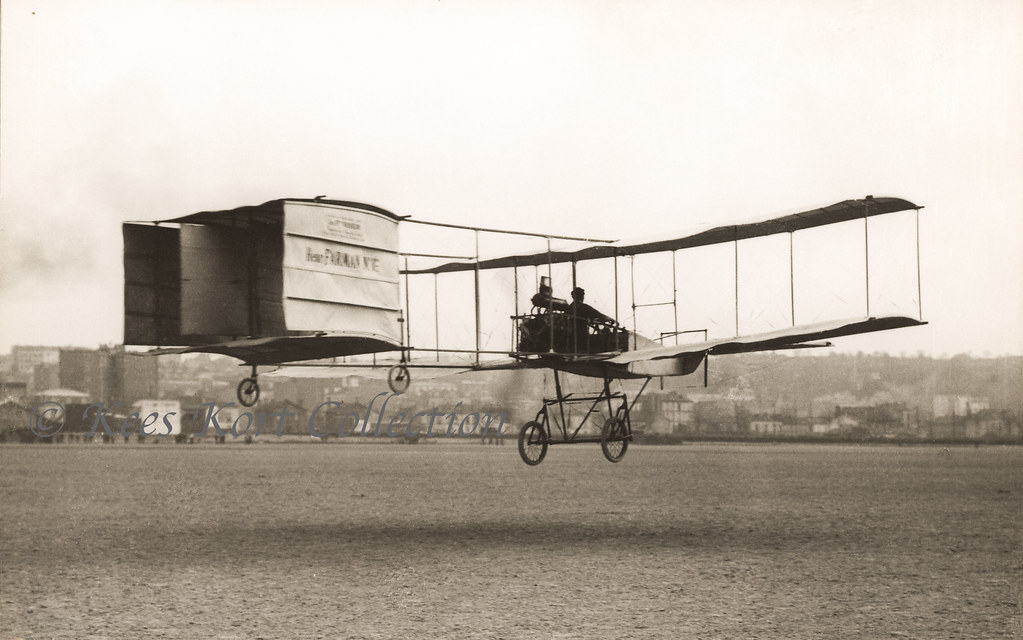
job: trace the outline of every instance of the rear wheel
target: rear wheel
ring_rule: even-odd
[[[605,423],[602,430],[601,441],[601,448],[605,457],[611,462],[616,463],[620,461],[625,455],[628,445],[628,436],[625,423],[622,419],[615,417],[611,417]]]
[[[392,366],[388,373],[388,383],[390,388],[394,393],[399,394],[407,390],[410,384],[411,380],[410,374],[408,369],[404,364]]]
[[[256,377],[242,379],[237,388],[237,397],[240,403],[246,407],[251,407],[255,405],[259,398],[260,390]]]
[[[518,443],[519,451],[521,457],[526,464],[531,465],[538,465],[544,458],[548,448],[548,444],[546,435],[541,424],[535,421],[530,421],[525,424],[520,431]]]

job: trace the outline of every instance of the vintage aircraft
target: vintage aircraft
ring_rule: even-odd
[[[554,372],[554,392],[519,433],[519,452],[526,464],[540,464],[551,444],[599,442],[606,458],[614,463],[622,459],[633,436],[629,411],[653,377],[690,375],[698,370],[713,355],[828,346],[831,338],[922,325],[922,318],[870,315],[869,221],[873,216],[913,210],[916,217],[917,304],[919,308],[919,206],[898,198],[869,196],[764,221],[719,227],[683,237],[631,243],[419,221],[366,204],[322,199],[282,199],[232,210],[204,212],[157,222],[124,224],[125,344],[159,347],[150,353],[206,352],[233,356],[252,368],[237,390],[240,403],[251,407],[259,398],[257,367],[317,361],[314,365],[358,369],[387,366],[390,389],[397,393],[407,390],[415,367],[456,370],[546,369]],[[867,301],[864,317],[797,325],[791,236],[800,230],[863,221]],[[680,251],[716,245],[733,245],[735,253],[736,336],[698,341],[679,341],[693,330],[679,330],[675,258]],[[743,241],[789,233],[791,327],[739,336],[739,245]],[[486,348],[480,290],[483,273],[507,271],[513,281],[510,347]],[[471,283],[463,278],[465,311],[473,310],[474,345],[448,345],[440,339],[440,305],[436,302],[438,277],[472,275]],[[411,251],[398,245],[400,224],[426,225],[474,233],[476,249],[471,257]],[[650,253],[671,256],[671,301],[637,302],[636,258]],[[577,267],[603,263],[614,291],[614,316],[604,315],[586,304],[577,281]],[[545,242],[544,250],[484,259],[479,256],[479,234],[518,235]],[[411,331],[411,298],[428,290],[433,281],[433,343]],[[674,322],[653,341],[640,335],[636,319],[641,308],[670,306]],[[602,379],[603,386],[597,393],[565,394],[559,375],[563,373]],[[572,285],[573,303],[555,295],[552,278],[555,269],[564,269],[561,280]],[[642,379],[643,385],[633,398],[611,388],[611,381]],[[619,289],[629,290],[632,329],[619,320]],[[564,407],[578,403],[590,406],[581,422],[571,426]],[[520,292],[520,271],[535,283],[536,293]],[[553,250],[554,241],[587,243],[579,248]],[[372,354],[372,361],[349,362],[346,357]],[[628,270],[629,285],[618,283],[621,270]],[[528,296],[529,312],[519,311],[522,296]],[[385,353],[393,354],[389,363],[375,358]],[[426,265],[410,266],[410,260],[427,261]]]

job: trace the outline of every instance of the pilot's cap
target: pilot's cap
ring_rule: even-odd
[[[578,295],[580,297],[584,296],[585,292],[584,288],[579,287],[575,287],[571,292],[573,296],[574,297]]]

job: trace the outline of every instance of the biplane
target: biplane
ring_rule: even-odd
[[[920,295],[919,206],[900,198],[869,196],[761,221],[715,227],[698,233],[637,243],[422,221],[367,204],[323,199],[281,199],[231,210],[202,212],[157,222],[132,222],[123,224],[125,280],[125,344],[154,346],[153,354],[201,352],[234,356],[252,371],[237,385],[238,402],[249,408],[259,399],[258,367],[300,365],[355,371],[386,370],[392,392],[406,392],[416,368],[452,371],[540,369],[553,372],[554,390],[518,434],[519,454],[528,465],[540,464],[552,444],[599,443],[607,460],[621,460],[634,436],[629,412],[653,378],[695,374],[702,366],[706,385],[709,356],[829,346],[832,338],[924,325]],[[819,227],[863,223],[866,311],[862,317],[797,324],[793,235]],[[680,329],[677,257],[683,251],[725,246],[735,253],[735,335],[711,338],[707,329]],[[916,232],[916,316],[871,314],[869,228],[873,216],[912,211]],[[788,234],[790,321],[783,327],[741,335],[739,329],[739,248],[744,242]],[[472,255],[450,255],[403,245],[398,231],[411,225],[473,234]],[[480,236],[515,237],[540,244],[535,249],[494,257],[481,257]],[[561,377],[564,373],[600,380],[600,388],[592,393],[565,393]],[[667,323],[652,340],[642,334],[639,315],[658,308]],[[661,280],[666,299],[643,301],[641,280]],[[455,279],[455,305],[441,314],[440,281]],[[590,288],[598,284],[608,315],[586,303],[582,271]],[[454,317],[471,320],[470,329],[459,336],[441,338]],[[644,274],[635,265],[649,255],[671,264]],[[611,384],[638,380],[643,384],[632,397]],[[581,421],[570,422],[565,409],[577,404],[587,409]],[[496,274],[503,287],[486,280]]]

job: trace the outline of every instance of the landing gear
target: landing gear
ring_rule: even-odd
[[[257,366],[252,366],[252,376],[244,379],[239,383],[236,390],[236,394],[240,404],[245,407],[252,407],[257,403],[260,395],[260,390],[257,378]]]
[[[519,433],[519,453],[525,463],[534,466],[542,462],[550,445],[580,443],[599,443],[606,459],[615,464],[625,456],[629,442],[633,437],[630,418],[630,404],[625,392],[611,392],[609,379],[605,379],[602,391],[597,394],[579,395],[562,393],[558,371],[554,370],[556,398],[545,398],[535,420],[526,423]],[[564,409],[564,404],[592,403],[581,422],[570,432]],[[600,430],[600,435],[579,435],[591,417],[595,420],[601,415],[608,416]],[[633,400],[633,404],[637,401],[649,382],[649,377]],[[551,411],[556,405],[557,411]]]
[[[601,448],[606,459],[613,463],[617,463],[623,458],[628,447],[628,443],[631,438],[631,433],[628,433],[625,422],[617,417],[610,417],[605,423],[602,429],[601,440]]]
[[[392,366],[388,373],[388,384],[393,393],[400,394],[407,390],[411,381],[410,373],[407,367],[403,364]]]
[[[520,456],[526,464],[533,466],[538,465],[544,458],[547,452],[548,446],[548,438],[541,424],[535,421],[530,421],[523,426],[519,434],[518,445]]]

